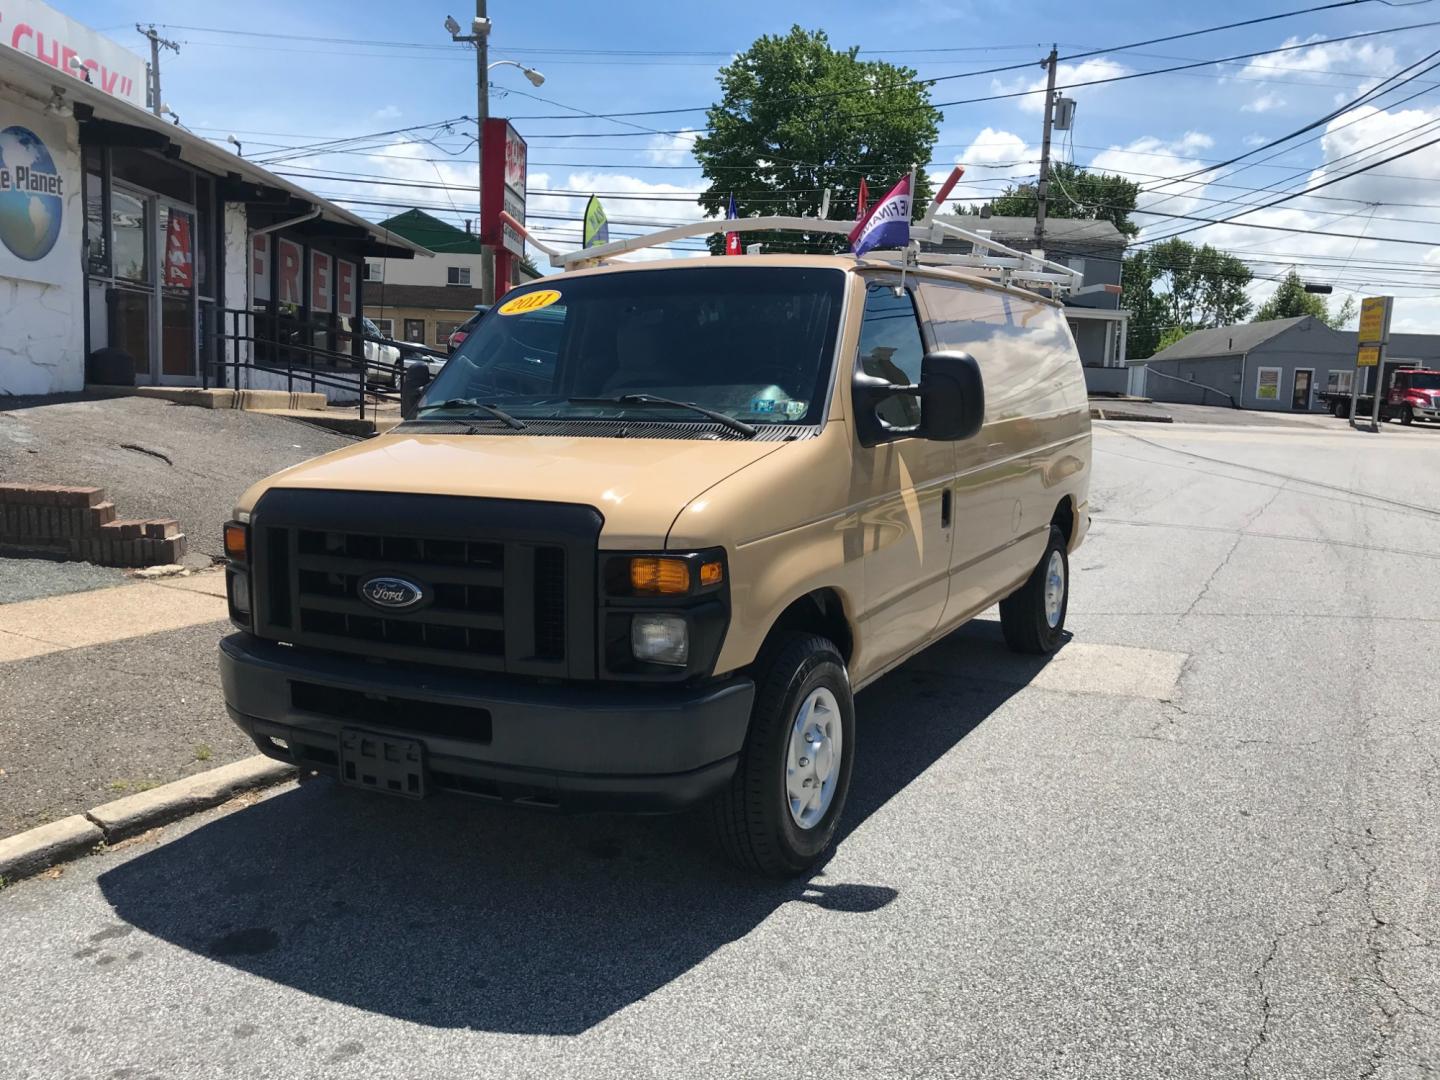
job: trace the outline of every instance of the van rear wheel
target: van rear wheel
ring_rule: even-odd
[[[830,641],[815,635],[793,634],[778,642],[760,662],[748,736],[730,785],[712,804],[713,823],[718,840],[727,857],[743,869],[775,878],[803,874],[815,866],[832,842],[848,793],[855,747],[853,696],[843,659]]]
[[[1069,571],[1065,537],[1059,528],[1052,525],[1044,554],[1024,584],[999,604],[1004,638],[1012,650],[1029,654],[1046,655],[1054,653],[1063,642],[1065,618],[1068,610]]]

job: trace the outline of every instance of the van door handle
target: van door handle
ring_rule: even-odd
[[[941,522],[942,528],[949,528],[951,524],[952,512],[952,493],[951,489],[947,487],[942,493],[941,516]]]

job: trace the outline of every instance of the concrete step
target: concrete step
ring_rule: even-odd
[[[179,404],[211,409],[235,409],[247,411],[266,411],[291,409],[308,410],[324,410],[327,404],[326,394],[317,392],[292,392],[277,390],[148,386],[121,387],[87,386],[87,392],[109,396],[138,396],[162,399]]]

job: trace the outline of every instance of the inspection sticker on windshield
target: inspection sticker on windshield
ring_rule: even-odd
[[[503,316],[519,315],[539,310],[554,304],[561,299],[561,293],[557,290],[550,289],[530,292],[507,301],[498,307],[498,313]]]

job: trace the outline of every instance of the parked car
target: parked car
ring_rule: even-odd
[[[770,876],[806,873],[826,853],[845,805],[857,749],[853,695],[998,601],[1004,638],[1017,652],[1051,654],[1065,641],[1070,555],[1088,532],[1092,432],[1078,351],[1057,302],[953,268],[898,268],[850,257],[765,256],[587,268],[516,288],[466,338],[426,392],[414,421],[255,484],[225,528],[229,614],[237,629],[219,648],[228,713],[263,753],[363,788],[417,798],[441,790],[548,807],[671,811],[707,802],[721,845],[739,865]],[[919,729],[923,715],[876,717]]]
[[[448,351],[452,353],[460,346],[479,321],[485,312],[489,310],[489,305],[477,305],[474,314],[452,331],[447,340]]]
[[[365,338],[364,350],[366,361],[365,379],[368,385],[377,385],[395,389],[399,388],[405,365],[413,360],[422,360],[429,367],[432,379],[443,367],[446,359],[410,343],[395,341],[383,335],[376,324],[365,316],[362,321]],[[343,319],[341,327],[349,330],[349,319]]]

